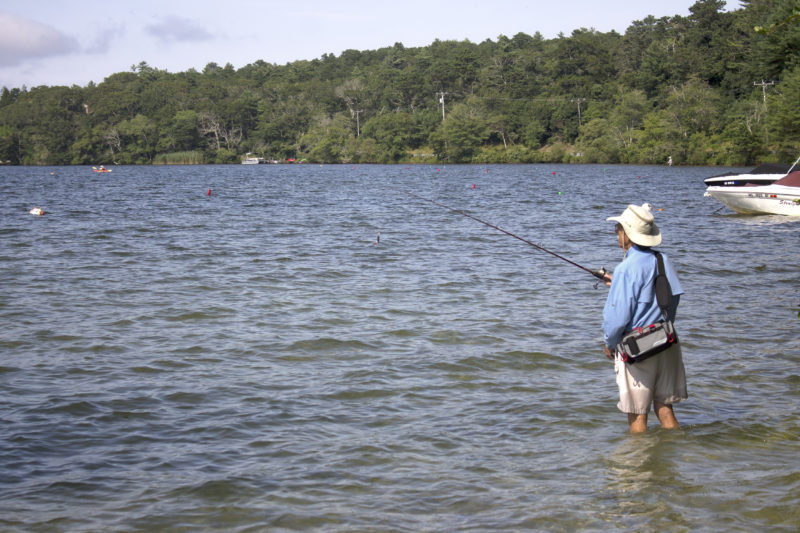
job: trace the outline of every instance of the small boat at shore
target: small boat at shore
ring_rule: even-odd
[[[704,195],[715,199],[739,214],[752,215],[766,215],[771,214],[795,216],[800,216],[800,170],[790,173],[768,185],[748,185],[738,186],[720,185],[709,186]]]
[[[754,185],[769,185],[786,176],[791,170],[793,165],[774,163],[765,163],[745,173],[727,173],[706,178],[703,182],[708,186],[742,187],[749,184]]]
[[[276,160],[269,160],[265,158],[261,157],[252,156],[251,153],[247,153],[242,160],[242,164],[248,165],[255,164],[276,164],[279,162]]]

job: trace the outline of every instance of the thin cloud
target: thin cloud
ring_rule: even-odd
[[[115,25],[95,32],[94,38],[84,51],[88,54],[103,54],[109,52],[113,43],[118,42],[125,33],[124,27]]]
[[[175,16],[169,16],[159,23],[146,26],[146,31],[162,42],[194,42],[207,41],[215,38],[212,34],[191,20]]]
[[[76,39],[63,33],[48,25],[4,11],[0,11],[0,66],[11,66],[18,65],[30,60],[68,54],[79,51],[80,47]]]

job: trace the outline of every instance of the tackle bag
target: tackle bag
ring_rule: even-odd
[[[663,258],[659,252],[654,252],[656,256],[656,274],[654,282],[656,298],[664,319],[648,326],[636,328],[631,332],[625,335],[617,346],[617,351],[624,362],[632,364],[645,360],[667,349],[678,341],[674,326],[668,318],[667,313],[671,298],[671,288],[664,269]]]
[[[624,336],[617,347],[617,349],[623,361],[629,364],[640,362],[653,356],[665,350],[677,342],[677,337],[672,322],[668,320],[664,320],[641,328],[637,328],[632,332]]]

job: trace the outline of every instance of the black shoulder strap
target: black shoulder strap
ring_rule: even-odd
[[[657,260],[657,266],[655,280],[654,282],[656,299],[659,306],[665,313],[670,304],[671,296],[671,289],[664,267],[663,258],[660,252],[654,252]]]

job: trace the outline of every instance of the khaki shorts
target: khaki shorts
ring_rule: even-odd
[[[680,343],[676,344],[662,352],[644,361],[631,365],[624,363],[617,354],[615,360],[615,367],[616,379],[620,394],[620,399],[618,405],[619,410],[625,413],[640,414],[648,413],[654,401],[664,404],[672,404],[688,398],[686,380]]]

